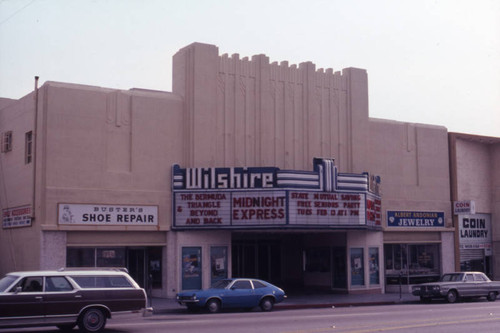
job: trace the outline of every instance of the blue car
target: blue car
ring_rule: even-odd
[[[252,308],[258,306],[264,311],[271,311],[276,303],[282,302],[286,297],[285,292],[281,289],[269,283],[262,280],[245,278],[233,278],[231,279],[224,279],[217,282],[209,289],[189,291],[182,292],[177,294],[177,301],[182,305],[186,306],[190,310],[205,308],[212,313],[218,312],[223,308]]]

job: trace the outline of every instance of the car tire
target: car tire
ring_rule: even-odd
[[[455,303],[458,299],[458,295],[456,291],[455,290],[451,290],[447,292],[446,299],[448,303]]]
[[[220,311],[221,305],[220,301],[216,299],[211,299],[207,302],[206,306],[207,310],[211,313],[216,313]]]
[[[488,301],[493,302],[495,301],[497,297],[497,293],[493,291],[492,291],[488,293],[487,298]]]
[[[78,325],[81,331],[86,332],[100,332],[104,329],[106,322],[106,316],[104,312],[100,309],[96,308],[91,308],[84,311],[79,320]]]
[[[260,308],[263,309],[261,310],[266,312],[272,310],[274,306],[274,300],[270,297],[265,297],[260,303]]]

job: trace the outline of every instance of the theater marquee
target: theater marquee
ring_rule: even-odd
[[[337,172],[332,160],[315,159],[313,172],[282,170],[273,167],[261,168],[190,168],[182,169],[176,164],[173,168],[173,186],[174,228],[181,229],[226,228],[251,228],[274,227],[292,228],[301,227],[364,228],[379,228],[381,224],[381,200],[378,194],[370,192],[368,188],[369,178],[368,174],[342,174]]]

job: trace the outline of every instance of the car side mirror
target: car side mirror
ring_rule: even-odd
[[[21,286],[17,286],[14,291],[15,295],[16,294],[22,291],[22,287]]]

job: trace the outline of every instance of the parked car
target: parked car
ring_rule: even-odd
[[[416,285],[412,287],[412,294],[420,297],[421,302],[428,302],[435,298],[441,298],[446,300],[450,303],[454,303],[461,298],[469,298],[486,297],[488,301],[495,301],[500,291],[500,282],[492,281],[482,272],[459,272],[455,273],[444,274],[438,282],[427,283]]]
[[[63,330],[69,330],[78,325],[83,332],[98,332],[103,330],[107,319],[117,313],[141,313],[145,315],[152,313],[152,309],[147,307],[147,297],[145,292],[126,272],[119,270],[100,270],[71,270],[16,272],[9,273],[0,280],[0,328],[38,326],[56,326]]]
[[[184,305],[191,310],[205,308],[212,313],[218,312],[223,308],[252,308],[258,306],[264,311],[271,311],[275,303],[282,302],[286,297],[285,292],[281,289],[265,281],[255,279],[243,278],[221,279],[213,285],[210,289],[190,291],[185,291],[177,294],[177,299],[180,305]]]

